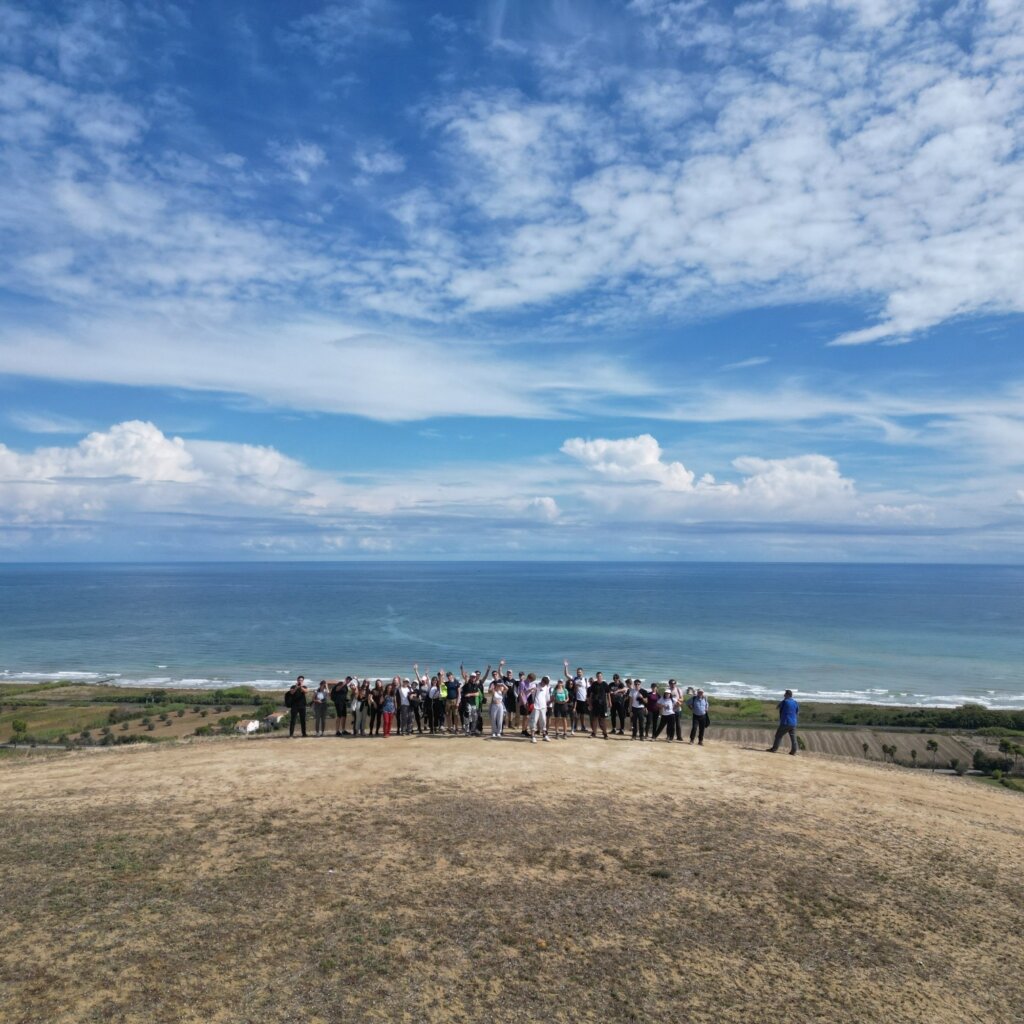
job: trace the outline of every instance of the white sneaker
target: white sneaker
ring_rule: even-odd
[[[534,736],[532,737],[531,738],[531,743],[534,743],[534,745],[537,741],[535,736]]]
[[[543,741],[546,742],[550,741],[549,740],[549,737],[546,735],[543,736]]]

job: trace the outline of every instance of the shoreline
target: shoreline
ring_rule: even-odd
[[[74,670],[49,672],[16,672],[0,671],[0,686],[102,686],[141,691],[158,689],[186,693],[205,693],[246,688],[260,694],[272,694],[286,690],[293,680],[295,674],[280,672],[278,679],[232,679],[212,677],[183,677],[162,676],[128,677],[119,673],[101,673]],[[1000,699],[984,695],[955,694],[943,695],[909,694],[880,687],[868,691],[848,690],[801,690],[797,685],[789,684],[797,699],[806,704],[859,708],[876,708],[898,710],[953,710],[967,705],[981,707],[988,711],[1024,712],[1024,693]],[[701,687],[717,702],[752,700],[770,702],[781,698],[782,686],[777,696],[773,687],[737,681],[696,681],[679,676],[681,684]],[[356,678],[380,679],[386,683],[396,674],[406,676],[405,672],[391,672],[384,675],[351,673]],[[647,682],[665,683],[668,679],[637,677]],[[314,673],[306,676],[310,680],[314,679]],[[330,681],[340,677],[332,674]],[[916,699],[900,699],[909,696]]]

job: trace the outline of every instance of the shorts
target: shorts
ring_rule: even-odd
[[[578,715],[586,715],[588,712],[587,700],[575,700],[575,710]]]
[[[518,707],[519,707],[519,715],[525,717],[529,715],[531,710],[529,705],[520,703]]]
[[[567,703],[559,703],[554,705],[553,713],[555,718],[566,719],[569,717],[569,709]]]
[[[607,705],[603,703],[595,703],[591,710],[591,716],[599,718],[607,717]]]

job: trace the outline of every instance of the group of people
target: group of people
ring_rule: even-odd
[[[315,736],[326,736],[329,706],[335,707],[335,736],[447,735],[483,736],[489,722],[488,739],[502,739],[510,729],[534,743],[562,739],[581,734],[608,739],[609,735],[625,736],[628,721],[632,740],[653,741],[664,735],[667,741],[684,741],[685,717],[689,718],[689,742],[703,745],[710,719],[708,699],[702,688],[681,689],[675,680],[649,686],[641,680],[614,674],[609,682],[600,671],[589,678],[581,667],[571,674],[568,661],[563,663],[564,675],[555,678],[522,672],[515,676],[502,659],[497,669],[469,672],[460,665],[459,677],[444,669],[432,675],[415,664],[413,677],[394,676],[390,683],[350,677],[340,681],[323,681],[312,691],[300,675],[284,697],[290,712],[289,736],[294,736],[297,725],[306,737],[307,706],[312,703]]]

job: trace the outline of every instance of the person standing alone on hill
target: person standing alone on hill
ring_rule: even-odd
[[[783,700],[777,705],[779,713],[779,725],[777,729],[772,747],[767,748],[768,752],[776,753],[783,737],[788,735],[791,743],[790,755],[796,755],[797,749],[796,731],[799,707],[798,703],[793,697],[792,689],[786,689]]]
[[[289,737],[293,737],[297,719],[301,724],[301,736],[306,738],[306,696],[308,691],[305,685],[305,677],[300,675],[286,694],[286,704],[289,708],[290,712]]]

